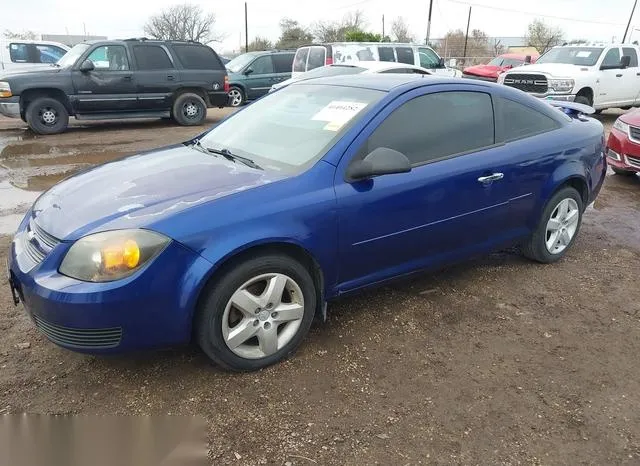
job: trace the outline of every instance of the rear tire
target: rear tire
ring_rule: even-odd
[[[192,93],[185,93],[178,96],[175,101],[172,109],[171,114],[177,123],[183,126],[194,126],[201,125],[205,120],[207,112],[207,107],[205,101],[199,95]]]
[[[298,347],[308,332],[315,315],[316,303],[316,291],[314,282],[308,270],[300,263],[285,255],[269,254],[257,256],[233,266],[208,286],[200,303],[195,323],[196,337],[200,347],[212,360],[224,368],[236,371],[253,371],[269,366],[290,356]]]
[[[68,128],[69,115],[67,110],[63,103],[56,99],[47,97],[36,98],[36,99],[29,104],[26,113],[26,121],[31,129],[38,134],[45,135],[56,134],[64,132]]]
[[[611,167],[613,171],[616,175],[627,176],[633,176],[637,173],[634,171],[619,168],[617,167],[611,166]]]
[[[522,252],[525,257],[541,263],[552,263],[561,259],[574,243],[578,235],[581,225],[583,209],[583,201],[577,190],[568,186],[559,190],[548,202],[542,214],[539,224],[529,239],[522,247]]]
[[[244,92],[242,89],[236,86],[232,86],[229,91],[229,105],[232,107],[240,107],[245,103],[246,99]]]

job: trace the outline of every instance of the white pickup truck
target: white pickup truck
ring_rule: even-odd
[[[640,70],[638,61],[639,49],[633,44],[580,44],[554,47],[541,56],[535,64],[514,68],[499,76],[498,83],[519,89],[537,97],[565,101],[573,101],[591,106],[598,112],[608,108],[619,108],[626,109],[640,105]]]

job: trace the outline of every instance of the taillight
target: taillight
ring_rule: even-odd
[[[325,65],[332,65],[333,63],[333,58],[331,57],[327,57],[325,61]]]
[[[229,83],[229,79],[228,76],[225,76],[224,79],[224,84],[223,89],[224,87],[224,92],[228,93],[230,89]]]

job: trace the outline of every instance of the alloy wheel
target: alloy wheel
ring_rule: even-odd
[[[237,89],[231,89],[229,92],[230,101],[232,107],[237,107],[241,105],[243,99],[241,91]]]
[[[547,250],[552,254],[558,254],[564,251],[570,244],[577,230],[579,222],[580,214],[577,202],[571,198],[564,198],[554,209],[547,223],[545,241]]]

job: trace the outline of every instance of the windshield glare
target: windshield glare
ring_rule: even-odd
[[[89,48],[89,44],[77,44],[70,50],[61,58],[57,61],[57,65],[63,68],[65,68],[73,66],[81,55]]]
[[[569,64],[583,66],[594,66],[604,49],[599,47],[557,47],[550,50],[538,59],[536,64],[552,63]]]
[[[227,149],[233,153],[252,159],[265,168],[288,172],[297,172],[302,171],[322,157],[352,124],[361,118],[369,107],[383,97],[385,93],[375,90],[336,86],[305,84],[297,84],[268,95],[222,122],[201,139],[201,143],[204,147],[212,149]]]
[[[227,69],[232,72],[239,72],[249,63],[256,57],[251,54],[243,54],[233,59],[226,64]]]

